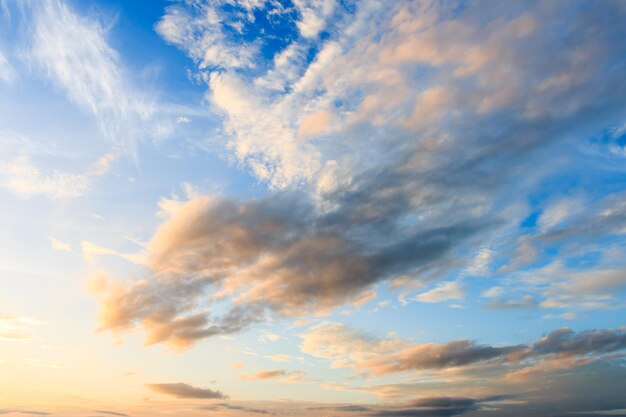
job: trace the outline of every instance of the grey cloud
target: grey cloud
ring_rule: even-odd
[[[369,415],[380,417],[424,417],[428,416],[439,417],[460,415],[477,409],[480,401],[473,398],[459,397],[430,397],[416,400],[400,408],[391,408],[383,410],[379,410]]]
[[[39,415],[43,416],[46,415],[51,415],[52,413],[47,412],[35,411],[20,409],[0,409],[0,414],[9,414],[16,413],[34,415]]]
[[[227,200],[196,199],[183,204],[159,230],[149,245],[152,252],[150,268],[155,272],[148,279],[129,286],[105,285],[102,294],[106,315],[102,316],[103,328],[121,332],[139,322],[148,330],[147,343],[166,342],[183,347],[201,338],[241,331],[250,324],[263,319],[265,311],[289,315],[301,315],[306,311],[322,311],[356,299],[376,282],[418,268],[425,270],[438,266],[457,245],[488,227],[481,221],[466,219],[464,225],[422,227],[399,236],[394,235],[377,248],[372,247],[359,232],[337,222],[332,216],[318,216],[302,194],[282,194],[243,203]],[[210,295],[221,292],[236,294],[234,307],[222,317],[212,318],[209,313],[190,313],[206,303]]]
[[[427,344],[405,349],[397,354],[381,358],[364,364],[364,366],[370,367],[375,373],[384,374],[423,369],[437,369],[453,367],[460,367],[476,363],[499,359],[511,354],[523,351],[527,348],[523,345],[513,346],[497,347],[486,345],[480,345],[467,340],[461,340],[443,344]]]
[[[240,411],[245,413],[260,414],[273,414],[268,411],[263,409],[254,408],[238,405],[223,403],[216,403],[218,404],[213,404],[201,407],[198,409],[205,410],[211,410],[211,411],[224,409],[225,410]]]
[[[223,399],[228,397],[219,391],[212,390],[207,388],[197,388],[185,383],[163,383],[161,384],[146,384],[146,387],[155,392],[173,396],[179,398],[202,399]]]
[[[563,328],[551,332],[532,346],[532,352],[536,355],[549,355],[553,354],[562,355],[584,355],[592,353],[603,354],[622,350],[626,349],[626,329],[622,328],[615,330],[592,330],[576,333],[568,328]]]
[[[530,295],[526,295],[518,299],[499,299],[499,298],[492,300],[487,304],[486,308],[493,310],[522,309],[535,307],[539,305],[539,301],[534,297]]]
[[[320,406],[306,407],[306,410],[310,410],[314,411],[321,410],[325,410],[343,412],[364,412],[371,411],[371,408],[366,407],[358,405],[336,405],[332,406]]]
[[[501,378],[507,376],[526,377],[531,373],[556,371],[584,365],[593,362],[611,358],[609,354],[626,350],[626,329],[622,328],[576,332],[566,328],[555,330],[533,343],[526,344],[497,346],[482,344],[467,340],[458,340],[445,343],[432,343],[414,344],[402,339],[378,339],[340,324],[327,323],[314,327],[302,335],[303,342],[300,347],[302,352],[331,361],[336,366],[349,367],[359,370],[366,370],[375,375],[386,375],[404,372],[458,368],[462,372],[474,373],[475,377],[487,375],[491,378]]]
[[[96,413],[104,414],[109,415],[125,417],[129,417],[129,414],[122,413],[105,410],[95,410]]]

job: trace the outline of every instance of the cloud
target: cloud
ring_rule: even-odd
[[[51,237],[48,237],[49,240],[51,245],[52,249],[62,251],[71,252],[72,250],[70,245],[59,240]]]
[[[273,414],[268,411],[263,409],[253,408],[239,405],[223,403],[216,403],[218,404],[213,404],[200,407],[200,409],[214,411],[218,410],[223,410],[238,411],[246,413],[259,414]]]
[[[242,375],[241,379],[243,380],[252,381],[268,379],[274,379],[279,378],[283,382],[298,382],[305,375],[304,371],[277,369],[279,370],[265,370],[257,372],[253,374],[247,375]]]
[[[60,91],[76,106],[69,111],[54,114],[73,120],[64,124],[80,126],[85,116],[97,125],[87,139],[106,139],[106,146],[111,146],[111,150],[92,163],[87,162],[82,169],[68,170],[64,167],[69,163],[58,157],[77,158],[76,152],[85,150],[80,143],[71,143],[69,149],[67,141],[85,140],[85,133],[65,128],[62,140],[48,133],[41,142],[30,133],[26,134],[24,146],[14,147],[6,144],[3,148],[3,161],[0,165],[0,185],[23,197],[42,195],[56,199],[76,198],[90,190],[95,180],[109,172],[113,163],[123,155],[135,155],[137,142],[146,139],[162,139],[168,136],[175,125],[171,107],[157,102],[155,93],[143,86],[145,82],[126,68],[118,52],[110,46],[108,32],[111,22],[103,22],[94,17],[81,15],[69,4],[62,0],[29,1],[15,3],[16,13],[5,18],[12,29],[15,61],[8,65],[4,52],[0,50],[0,81],[13,81],[18,71],[25,83],[49,88],[37,93],[37,100]],[[40,127],[48,132],[55,132],[40,123],[18,128],[27,132],[38,131]],[[47,147],[55,150],[50,156],[46,151]],[[14,111],[4,116],[15,117]],[[174,111],[181,113],[180,107]],[[4,137],[8,132],[0,132]],[[48,158],[37,158],[42,155]]]
[[[148,262],[140,280],[107,279],[100,294],[102,328],[119,333],[137,326],[145,328],[148,343],[165,342],[184,348],[205,337],[242,330],[266,318],[326,314],[338,306],[356,303],[382,283],[402,278],[412,290],[444,276],[447,281],[417,296],[417,300],[435,302],[460,298],[465,294],[454,273],[487,274],[491,266],[504,264],[496,244],[536,247],[592,235],[599,239],[620,230],[622,203],[612,212],[590,223],[576,222],[590,211],[564,218],[556,208],[539,219],[543,233],[521,242],[519,228],[531,190],[546,173],[555,148],[573,150],[582,142],[571,141],[624,120],[626,82],[612,69],[624,62],[622,15],[625,11],[611,3],[593,7],[593,18],[576,5],[549,7],[536,3],[507,10],[471,3],[454,14],[442,3],[394,2],[393,8],[365,1],[351,9],[320,2],[307,29],[302,29],[309,12],[294,16],[274,3],[235,4],[199,2],[192,8],[180,3],[168,7],[156,30],[195,60],[197,77],[207,84],[207,99],[221,118],[225,150],[274,191],[249,201],[198,195],[172,205],[148,245]],[[259,54],[267,40],[265,34],[238,35],[250,25],[253,12],[271,12],[278,20],[268,23],[268,34],[274,25],[293,30],[272,58],[264,61]],[[527,293],[542,306],[569,306],[543,288]],[[309,120],[323,121],[320,131],[310,132]],[[234,306],[222,316],[215,316],[219,304]],[[316,38],[316,32],[328,24],[329,36]],[[533,261],[527,256],[507,266]],[[297,134],[302,127],[310,137]],[[302,51],[313,51],[302,60]]]
[[[81,249],[83,254],[86,259],[90,259],[97,256],[116,256],[135,264],[142,265],[146,262],[146,255],[143,250],[133,253],[125,253],[112,249],[100,246],[89,241],[81,241]]]
[[[2,185],[16,194],[25,197],[33,195],[42,194],[56,199],[77,197],[86,192],[90,185],[90,180],[85,174],[74,174],[56,170],[47,176],[42,173],[39,168],[32,163],[29,157],[25,155],[21,155],[11,162],[0,164],[0,174],[3,174],[4,180]]]
[[[407,348],[390,357],[374,359],[363,364],[377,374],[387,374],[411,370],[440,369],[463,366],[502,358],[512,353],[520,351],[523,347],[515,346],[496,347],[487,345],[479,345],[466,339],[442,344],[428,343]]]
[[[129,417],[129,415],[128,414],[111,411],[105,410],[95,410],[94,412],[101,414],[124,417]]]
[[[0,414],[13,414],[11,413],[23,414],[39,416],[43,416],[49,415],[53,414],[49,412],[36,411],[21,409],[0,409]]]
[[[337,5],[335,0],[312,1],[310,0],[295,0],[294,3],[301,16],[297,23],[297,27],[303,37],[309,38],[317,36],[325,27],[326,21],[333,12]]]
[[[532,308],[538,306],[539,302],[531,295],[526,295],[518,299],[503,299],[497,298],[492,300],[487,304],[487,308],[493,310],[519,309],[528,308]]]
[[[584,355],[592,353],[608,353],[626,349],[626,328],[621,328],[615,331],[609,330],[592,330],[576,333],[568,328],[562,328],[552,332],[535,343],[532,348],[533,353],[537,355],[546,355],[553,354],[563,356],[567,356]]]
[[[341,412],[366,412],[371,410],[370,408],[358,405],[334,405],[332,406],[316,406],[306,407],[307,410],[314,410],[312,411],[321,410],[325,410]]]
[[[70,7],[60,0],[46,0],[42,2],[27,3],[33,18],[33,38],[30,52],[33,62],[45,72],[60,88],[64,89],[74,102],[94,115],[103,134],[112,141],[129,146],[140,134],[141,129],[148,127],[146,123],[154,111],[151,101],[132,86],[124,70],[117,52],[107,43],[105,26],[98,21],[76,14]]]
[[[403,407],[391,408],[375,411],[369,415],[381,417],[400,417],[453,416],[467,413],[478,409],[478,404],[482,402],[473,398],[457,397],[433,397],[429,398],[422,398],[407,404]]]
[[[416,268],[427,269],[448,256],[456,244],[479,232],[484,227],[480,221],[418,229],[399,237],[389,236],[389,242],[370,249],[365,234],[356,242],[351,233],[362,233],[362,222],[359,213],[350,213],[359,202],[351,203],[345,212],[334,212],[318,219],[312,206],[298,194],[283,194],[246,202],[200,197],[171,205],[169,216],[148,244],[148,258],[149,278],[130,284],[105,279],[100,292],[103,328],[115,331],[124,330],[139,322],[148,332],[149,343],[164,341],[183,346],[221,332],[236,332],[262,319],[265,311],[290,316],[300,316],[311,312],[320,314],[345,302],[357,302],[371,289],[372,285],[390,276]],[[233,299],[233,310],[223,318],[227,321],[235,321],[235,325],[212,325],[208,314],[190,312],[224,296]]]
[[[465,294],[464,290],[458,282],[448,282],[437,285],[438,286],[426,292],[420,294],[415,297],[415,300],[427,303],[437,303],[452,300],[456,300],[464,298]]]
[[[224,399],[228,397],[219,391],[215,391],[207,388],[199,388],[183,383],[165,383],[161,384],[146,384],[146,387],[155,392],[173,396],[177,398],[196,399]]]
[[[0,81],[5,83],[10,84],[15,80],[16,76],[14,68],[10,64],[6,58],[2,50],[0,50]]]
[[[276,354],[272,355],[266,355],[265,358],[269,359],[275,362],[289,362],[291,358],[290,357],[290,356],[283,354]]]
[[[35,339],[34,334],[37,328],[43,324],[43,322],[32,318],[0,315],[0,342],[11,342],[30,343]]]
[[[218,7],[223,2],[219,1],[214,4],[204,3],[199,3],[197,12],[190,10],[178,5],[166,7],[166,13],[154,28],[167,42],[181,47],[186,50],[190,57],[196,61],[200,68],[224,67],[229,68],[253,67],[252,57],[255,52],[254,46],[241,45],[229,40],[225,34],[222,22],[224,19]]]
[[[302,335],[301,351],[310,355],[331,361],[331,367],[347,367],[357,370],[365,370],[374,375],[386,375],[404,372],[414,372],[466,368],[471,373],[482,366],[486,369],[496,367],[496,372],[490,376],[495,379],[532,367],[546,371],[570,368],[604,358],[608,354],[626,349],[626,334],[623,328],[612,330],[593,330],[576,333],[566,328],[555,330],[532,344],[509,345],[497,346],[481,344],[467,340],[458,340],[445,343],[432,343],[414,344],[398,338],[380,339],[338,323],[323,323],[312,328]]]

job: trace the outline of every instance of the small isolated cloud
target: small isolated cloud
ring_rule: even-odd
[[[272,355],[268,355],[264,356],[266,358],[271,360],[275,362],[289,362],[291,358],[289,355],[283,354],[276,354]]]
[[[50,412],[36,411],[21,409],[0,409],[0,415],[5,414],[24,414],[38,416],[42,416],[53,415]]]
[[[489,301],[486,306],[488,309],[495,310],[520,309],[537,307],[540,303],[534,296],[530,295],[526,295],[522,297],[517,299],[509,299],[495,298]]]
[[[419,294],[415,297],[415,300],[427,303],[437,303],[446,301],[462,299],[465,295],[465,291],[457,281],[453,281],[440,284],[434,288],[426,292]]]
[[[107,415],[123,417],[129,417],[129,414],[111,411],[105,410],[96,410],[93,412],[97,413]]]
[[[240,405],[223,403],[215,403],[217,404],[212,404],[200,407],[201,410],[218,411],[224,410],[233,411],[237,411],[242,412],[247,414],[251,413],[252,414],[273,414],[267,410],[249,407],[244,406]]]
[[[44,322],[26,317],[6,316],[0,315],[0,342],[12,342],[31,343],[35,338],[35,333],[37,328],[43,324]]]
[[[192,120],[187,117],[183,116],[180,116],[176,118],[176,122],[180,124],[184,124],[192,122],[190,121]]]
[[[57,239],[51,237],[47,237],[50,242],[52,249],[62,251],[71,252],[72,250],[71,246],[68,244]]]
[[[221,392],[216,390],[212,390],[208,388],[198,388],[185,383],[163,383],[161,384],[146,384],[146,387],[155,392],[176,397],[176,398],[195,399],[223,399],[228,398]]]
[[[371,411],[371,408],[366,407],[358,405],[326,405],[324,406],[312,406],[306,407],[307,410],[316,411],[320,410],[342,412],[354,412],[361,413]]]
[[[143,265],[146,261],[146,253],[142,250],[132,253],[125,253],[109,248],[101,246],[89,241],[81,241],[81,249],[84,257],[88,260],[98,256],[115,256],[126,260],[134,264]]]
[[[279,379],[283,382],[295,382],[301,379],[305,375],[305,371],[291,370],[287,370],[279,369],[277,370],[265,370],[257,372],[253,374],[246,375],[242,375],[241,378],[242,380],[253,381],[257,380],[274,379]]]
[[[259,336],[259,341],[263,343],[271,342],[275,342],[279,340],[280,340],[280,336],[276,334],[265,332]]]

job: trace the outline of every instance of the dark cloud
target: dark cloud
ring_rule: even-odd
[[[200,407],[199,409],[204,410],[208,410],[212,411],[217,410],[225,410],[240,411],[245,413],[260,414],[273,414],[266,410],[237,405],[224,403],[216,403],[218,404],[213,404],[205,406]]]
[[[506,357],[508,355],[523,351],[527,348],[522,345],[514,346],[496,347],[488,345],[480,345],[467,340],[461,340],[443,344],[424,344],[404,349],[396,354],[367,362],[363,365],[372,369],[375,373],[384,374],[423,369],[437,369],[455,367],[459,367]]]
[[[566,356],[609,353],[626,349],[626,329],[622,328],[615,330],[592,330],[576,333],[568,328],[561,328],[550,333],[537,342],[532,347],[532,351],[534,355],[564,355]]]
[[[320,410],[325,410],[343,412],[364,412],[371,411],[371,408],[366,407],[358,405],[336,405],[330,406],[319,406],[307,407],[304,409],[313,411]]]
[[[0,414],[7,414],[16,413],[34,415],[39,415],[43,416],[47,415],[51,415],[53,413],[38,411],[33,411],[21,409],[0,409]]]
[[[575,332],[567,328],[559,329],[549,333],[534,343],[526,344],[497,346],[482,344],[467,340],[459,340],[446,343],[432,343],[414,344],[402,339],[380,339],[338,323],[323,323],[312,328],[301,336],[303,341],[300,347],[302,351],[311,355],[328,360],[337,365],[366,370],[376,375],[385,375],[403,372],[455,368],[466,369],[469,373],[474,372],[477,378],[483,370],[488,370],[490,378],[501,378],[506,375],[525,378],[532,373],[556,371],[581,366],[606,357],[610,359],[610,354],[626,349],[626,330],[623,328]]]
[[[146,387],[153,391],[164,394],[173,396],[179,398],[204,399],[223,399],[228,398],[223,393],[206,388],[199,388],[183,383],[165,383],[161,384],[146,384]]]
[[[479,400],[471,398],[439,397],[433,397],[429,398],[424,398],[416,400],[402,407],[377,410],[369,415],[380,417],[424,417],[429,416],[438,417],[453,416],[463,414],[471,411],[475,411],[478,408]]]

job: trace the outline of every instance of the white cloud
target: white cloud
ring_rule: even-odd
[[[169,43],[182,47],[198,64],[200,68],[222,67],[229,68],[240,68],[251,67],[255,64],[253,58],[257,48],[253,45],[244,45],[229,41],[223,31],[222,18],[218,7],[222,1],[198,4],[199,13],[194,15],[184,8],[177,5],[171,6],[166,9],[166,13],[156,25],[156,31]],[[249,3],[250,8],[259,7],[261,2]]]
[[[68,244],[57,239],[50,237],[47,238],[49,239],[52,249],[62,251],[71,252],[72,250],[71,246]]]
[[[492,260],[494,255],[493,251],[487,248],[481,248],[476,254],[470,265],[466,269],[467,272],[473,275],[486,275],[489,271],[489,266]]]
[[[465,295],[465,292],[459,283],[454,281],[442,283],[428,291],[417,295],[414,299],[417,301],[428,303],[436,303],[445,301],[462,299]]]
[[[279,362],[281,363],[285,362],[289,362],[291,358],[290,356],[283,354],[276,354],[272,355],[266,355],[265,358],[269,359],[275,362]]]
[[[94,257],[103,256],[113,256],[121,258],[138,265],[145,265],[147,260],[147,253],[143,250],[132,253],[126,253],[98,245],[89,241],[81,241],[81,247],[84,257],[88,260],[94,259]]]
[[[73,174],[57,170],[53,170],[49,175],[44,175],[37,166],[33,164],[28,156],[23,155],[10,162],[0,164],[0,175],[4,176],[2,183],[3,186],[18,195],[25,197],[36,195],[45,195],[53,199],[68,198],[73,198],[81,195],[90,187],[90,178],[84,174]]]
[[[297,22],[297,26],[302,36],[309,38],[315,37],[325,28],[327,19],[331,16],[336,6],[336,0],[294,0],[295,7],[300,11],[301,19]]]
[[[546,232],[554,228],[575,215],[581,212],[582,208],[585,207],[585,202],[575,198],[567,198],[555,202],[547,207],[540,216],[537,222],[542,232]]]
[[[490,298],[499,297],[504,294],[505,289],[503,287],[497,286],[496,287],[492,287],[482,293],[482,296]]]

